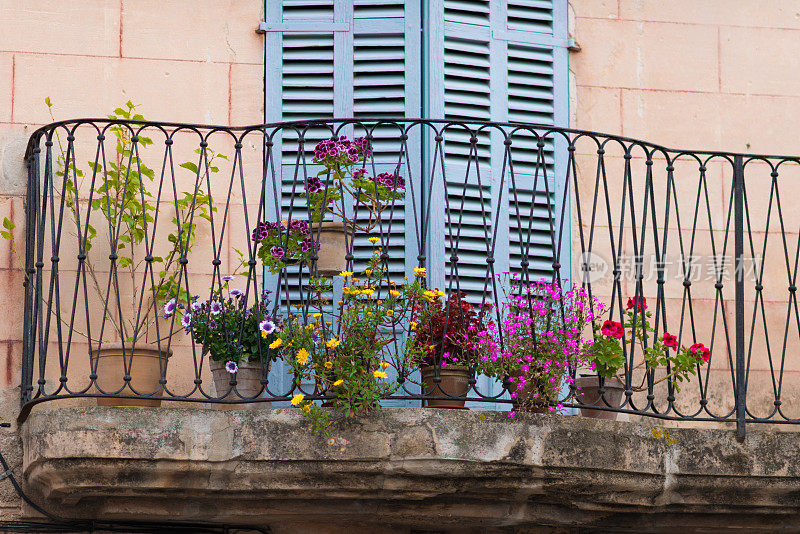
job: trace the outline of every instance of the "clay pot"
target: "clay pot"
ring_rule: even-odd
[[[345,222],[324,222],[320,223],[311,223],[310,228],[312,239],[318,240],[320,245],[316,267],[319,276],[334,276],[345,270],[347,266],[346,258],[348,242],[352,242],[353,234],[352,229],[347,229]]]
[[[427,396],[465,396],[469,388],[469,380],[470,372],[468,366],[454,365],[449,365],[439,369],[439,376],[442,380],[438,385],[434,381],[436,371],[436,367],[431,365],[421,367],[420,371],[425,389],[424,394]],[[465,409],[465,400],[453,399],[431,399],[427,401],[427,406],[433,408]]]
[[[539,384],[531,380],[529,380],[524,390],[518,391],[513,403],[513,410],[517,412],[526,413],[537,413],[542,414],[551,412],[549,403],[545,400],[546,398],[542,393],[542,389]],[[516,388],[515,382],[513,387]],[[516,391],[514,388],[512,391]]]
[[[130,386],[126,386],[117,394],[161,396],[164,388],[160,382],[163,370],[165,377],[167,361],[172,352],[166,353],[166,343],[162,343],[161,352],[156,345],[124,343],[124,352],[122,343],[103,343],[100,349],[92,348],[89,355],[93,366],[96,362],[97,378],[89,393],[114,394],[125,384],[125,364],[128,363],[130,370]],[[97,406],[124,406],[157,407],[161,406],[161,401],[157,399],[139,398],[133,399],[106,397],[97,397]]]
[[[600,398],[600,388],[599,377],[596,375],[582,375],[577,377],[574,384],[576,388],[575,395],[576,400],[582,404],[606,407],[617,407],[621,405],[622,397],[625,387],[623,383],[616,377],[605,379],[603,399]],[[612,420],[617,419],[617,413],[612,411],[580,407],[580,412],[583,417]]]
[[[253,399],[259,395],[262,399],[267,397],[266,391],[261,393],[262,365],[260,361],[238,363],[238,371],[232,376],[225,368],[225,362],[217,361],[210,359],[209,364],[218,399],[229,401]],[[226,409],[241,410],[271,408],[271,401],[266,402],[233,404],[217,404],[218,409]],[[236,383],[235,388],[231,385],[231,378],[235,379]]]

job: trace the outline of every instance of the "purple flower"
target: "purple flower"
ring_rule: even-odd
[[[273,257],[277,259],[281,259],[283,257],[285,253],[283,248],[278,246],[277,246],[270,248],[270,252]]]
[[[264,332],[268,335],[273,333],[277,328],[274,322],[270,319],[266,319],[259,324],[259,329]]]
[[[230,290],[230,295],[233,297],[239,298],[240,297],[243,295],[242,291],[241,291],[237,289],[234,289]]]
[[[192,302],[190,306],[192,313],[196,313],[200,311],[202,309],[202,305],[201,303],[194,301],[196,302]]]
[[[192,324],[192,315],[188,313],[184,315],[183,316],[181,320],[181,324],[183,327],[188,329]]]
[[[210,329],[212,329],[212,330],[217,328],[217,324],[216,321],[212,320],[209,320],[207,324]]]
[[[311,194],[319,192],[324,187],[321,181],[318,177],[308,177],[306,180],[306,191]]]
[[[211,303],[210,310],[211,315],[219,315],[222,311],[222,306],[218,301],[217,303],[216,301]]]
[[[167,317],[171,316],[174,312],[176,308],[177,304],[177,298],[173,298],[169,301],[168,301],[164,307],[164,313],[166,317]]]
[[[226,371],[232,374],[236,373],[238,370],[238,365],[235,363],[237,362],[230,361],[226,362],[225,367]]]
[[[226,281],[226,282],[231,280],[235,277],[229,275],[227,276],[222,277],[222,281]]]

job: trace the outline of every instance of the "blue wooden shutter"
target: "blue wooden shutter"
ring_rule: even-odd
[[[548,139],[543,150],[544,161],[538,161],[535,137],[515,134],[511,148],[516,187],[512,187],[507,166],[501,191],[505,147],[501,134],[478,134],[476,146],[471,146],[468,134],[445,133],[445,183],[440,186],[441,174],[434,173],[434,205],[448,205],[431,224],[429,272],[434,286],[465,290],[472,302],[491,301],[494,297],[487,260],[492,238],[496,235],[494,272],[519,271],[522,261],[527,258],[531,278],[552,277],[555,251],[560,250],[561,278],[569,273],[569,226],[558,229],[558,206],[564,205],[563,177],[566,165],[566,147],[559,141]],[[431,0],[429,84],[432,92],[428,106],[431,116],[451,120],[486,120],[568,126],[567,0]],[[479,376],[478,388],[488,393],[501,391],[500,384]],[[495,409],[501,406],[475,403],[471,407]],[[447,238],[457,232],[458,239]]]
[[[395,0],[278,0],[267,2],[266,69],[266,123],[327,118],[368,118],[417,116],[421,107],[420,11],[418,2]],[[292,217],[305,218],[305,204],[297,196],[302,190],[304,174],[297,169],[298,143],[295,135],[288,131],[278,137],[272,150],[281,184],[279,210],[275,210],[269,187],[267,192],[268,218],[274,220],[288,217],[290,200],[294,198]],[[405,205],[395,207],[391,226],[384,226],[384,240],[388,240],[391,276],[400,279],[416,267],[416,254],[405,254],[406,248],[414,249],[415,237],[412,212]],[[399,164],[405,169],[405,159],[401,163],[399,131],[387,127],[374,131],[375,173],[393,171]],[[309,174],[315,174],[319,169],[312,166],[313,146],[331,134],[321,127],[308,133],[305,140],[306,158]],[[300,301],[300,287],[307,282],[307,275],[290,274],[288,295],[282,295],[282,306]],[[372,253],[373,247],[362,234],[354,242],[355,268],[363,268],[364,262]],[[276,365],[270,379],[288,385],[287,376],[280,365]],[[410,154],[420,154],[419,140],[413,137],[408,141]],[[364,131],[352,127],[340,132],[350,137],[363,135]],[[277,276],[267,275],[267,285],[277,286]],[[341,290],[341,279],[335,277],[335,290]]]

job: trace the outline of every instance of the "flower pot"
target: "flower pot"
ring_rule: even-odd
[[[257,397],[267,398],[267,391],[263,392],[259,395],[262,389],[262,365],[260,361],[238,363],[238,371],[233,376],[225,368],[225,362],[216,361],[210,358],[209,363],[217,396],[222,400],[229,401],[253,399]],[[219,404],[217,408],[239,410],[271,408],[271,401],[266,402],[235,404]],[[236,381],[235,390],[231,383],[232,377]]]
[[[317,253],[318,257],[316,266],[318,275],[323,276],[334,276],[345,270],[347,266],[346,256],[348,248],[348,242],[352,244],[353,234],[352,228],[347,230],[345,222],[332,222],[312,223],[310,227],[312,239],[319,241],[320,247]]]
[[[526,386],[521,390],[517,391],[515,381],[513,384],[511,392],[518,391],[513,403],[513,409],[515,412],[544,414],[545,413],[552,413],[547,397],[542,392],[544,388],[539,384],[533,380],[529,380]]]
[[[92,365],[96,364],[97,379],[88,392],[95,393],[131,395],[142,395],[159,396],[163,394],[163,386],[160,382],[163,370],[165,377],[168,358],[173,353],[166,354],[166,343],[162,343],[162,350],[158,351],[157,345],[124,343],[124,352],[122,343],[103,343],[99,350],[93,347],[90,351],[90,358]],[[161,403],[159,399],[98,397],[97,406],[124,406],[159,407]],[[125,363],[129,364],[130,376],[129,387],[125,381]]]
[[[431,365],[421,367],[420,371],[422,376],[422,381],[425,386],[424,394],[427,396],[465,396],[469,388],[469,380],[470,372],[468,366],[454,365],[449,365],[439,369],[439,376],[442,380],[438,385],[434,381],[436,371],[436,367]],[[427,406],[433,408],[465,409],[465,400],[453,399],[431,399],[427,401]]]
[[[600,397],[600,388],[599,377],[596,375],[582,375],[576,378],[574,386],[576,386],[575,397],[581,404],[588,405],[617,407],[621,405],[622,397],[625,387],[623,383],[616,377],[604,380],[604,394],[602,400]],[[580,407],[582,417],[602,419],[615,420],[617,416],[617,412]]]

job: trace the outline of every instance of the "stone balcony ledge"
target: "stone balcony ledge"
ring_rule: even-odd
[[[540,525],[565,526],[578,524],[608,528],[711,529],[800,525],[800,449],[797,434],[760,430],[751,426],[745,443],[736,442],[734,431],[705,429],[668,429],[666,434],[652,423],[612,422],[565,416],[523,414],[509,420],[506,413],[424,409],[385,409],[369,416],[346,420],[328,437],[314,434],[296,409],[239,410],[89,407],[35,410],[22,427],[25,480],[30,492],[47,508],[68,517],[212,521],[269,526],[275,532],[316,532],[310,525],[346,526],[364,525],[376,532],[408,532],[411,528],[453,532],[520,531]]]

